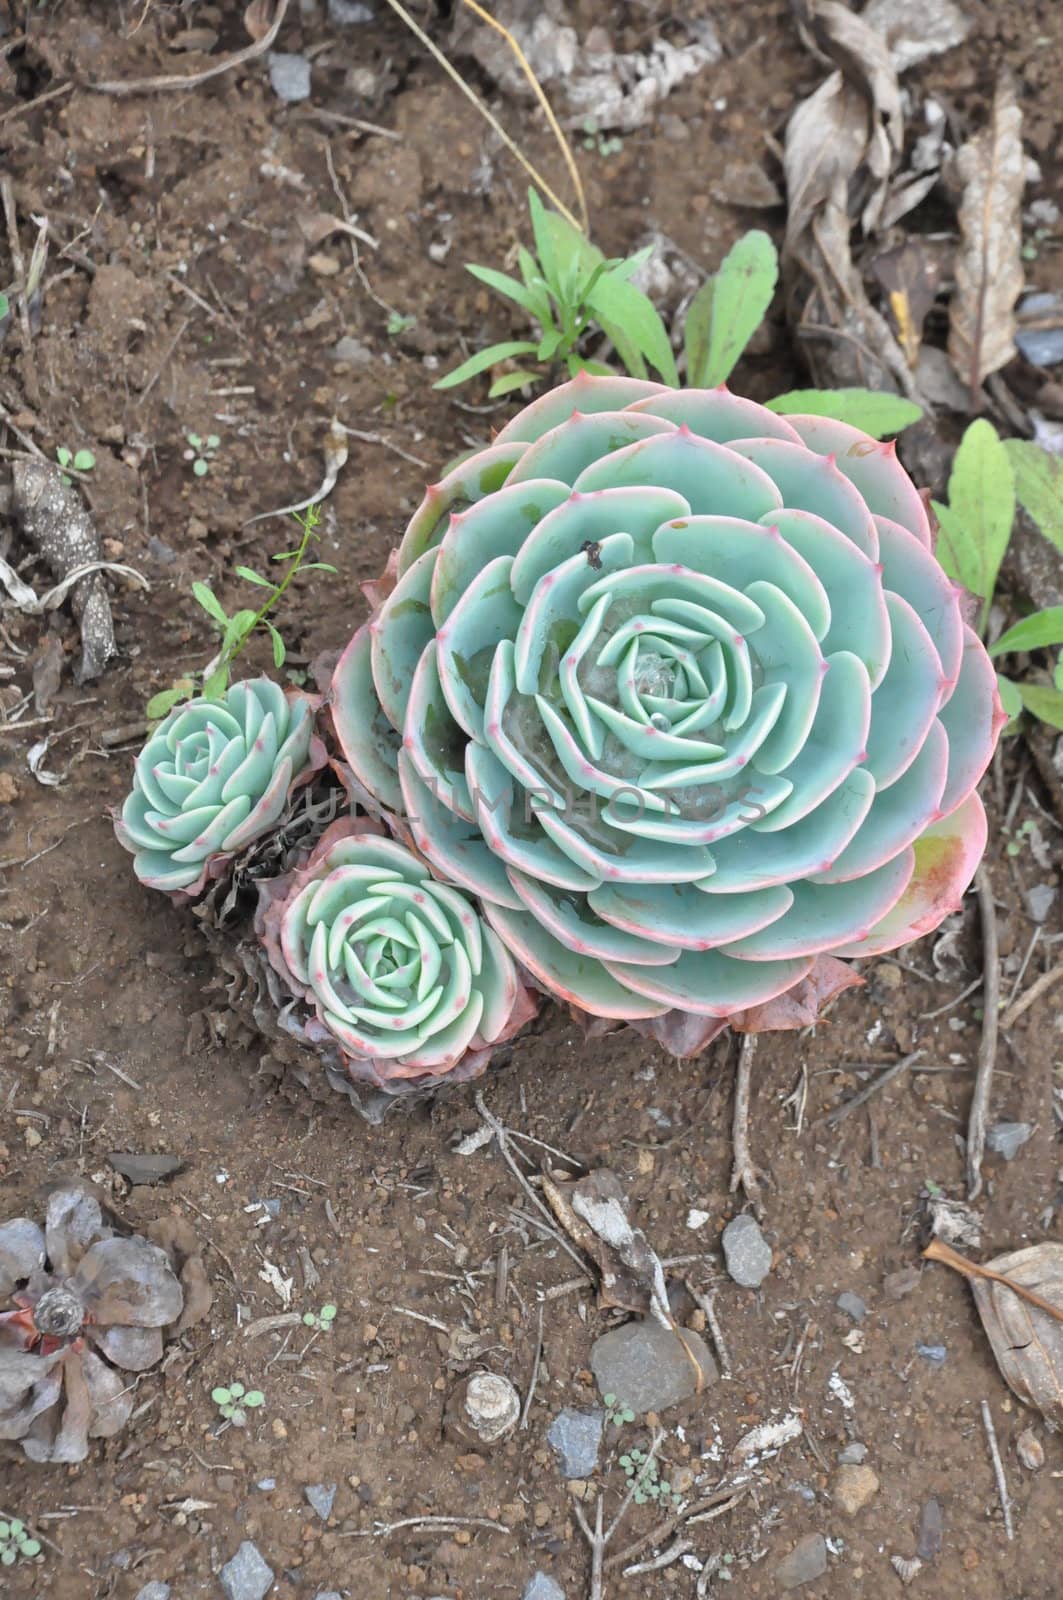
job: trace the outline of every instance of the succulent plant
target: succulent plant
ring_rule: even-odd
[[[188,900],[196,897],[230,858],[269,830],[281,817],[292,791],[325,762],[324,748],[314,734],[315,699],[296,690],[285,691],[268,677],[236,682],[218,699],[196,698],[174,709],[154,731],[136,760],[133,787],[114,825],[119,841],[134,854],[134,870],[142,883]]]
[[[327,829],[302,868],[280,879],[261,884],[257,926],[271,964],[290,991],[312,1008],[303,1022],[289,1016],[287,1026],[311,1043],[338,1046],[350,1076],[394,1092],[446,1076],[459,1081],[483,1071],[492,1049],[513,1035],[537,1010],[504,945],[463,894],[434,881],[425,863],[369,819],[344,818]]]
[[[375,595],[381,603],[341,656],[331,689],[333,726],[355,775],[385,809],[408,817],[413,839],[438,876],[477,895],[494,931],[544,988],[597,1017],[626,1019],[692,1049],[723,1027],[793,1026],[813,1019],[821,1000],[854,979],[837,959],[889,951],[932,929],[959,902],[985,846],[986,820],[976,792],[1003,718],[988,657],[964,618],[961,595],[936,562],[925,503],[888,445],[826,417],[779,416],[724,389],[676,391],[638,380],[581,376],[521,411],[492,442],[430,487]]]
[[[129,1375],[145,1371],[162,1359],[164,1328],[181,1317],[185,1297],[166,1252],[139,1236],[120,1237],[105,1223],[97,1200],[76,1187],[53,1191],[48,1199],[44,1227],[24,1216],[0,1225],[0,1303],[14,1306],[0,1312],[0,1440],[19,1440],[26,1455],[39,1462],[77,1462],[87,1455],[89,1438],[108,1438],[120,1430],[133,1410],[135,1384]]]

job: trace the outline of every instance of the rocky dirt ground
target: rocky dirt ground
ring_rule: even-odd
[[[590,1347],[610,1323],[492,1144],[461,1155],[455,1145],[482,1125],[471,1086],[366,1126],[341,1099],[277,1083],[258,1043],[230,1017],[190,920],[138,886],[107,818],[124,793],[146,698],[212,654],[211,630],[188,590],[201,577],[236,604],[235,562],[267,560],[284,532],[246,518],[313,492],[330,416],[361,432],[325,512],[323,552],[339,576],[307,585],[282,621],[297,665],[344,642],[364,613],[358,582],[375,572],[430,475],[509,411],[429,387],[464,348],[511,335],[504,313],[461,269],[466,259],[498,264],[524,231],[521,173],[387,7],[293,6],[279,44],[313,63],[310,100],[285,105],[261,60],[190,91],[122,98],[87,83],[199,68],[246,43],[238,5],[70,2],[9,7],[0,46],[0,138],[28,249],[35,216],[48,216],[53,248],[31,359],[10,330],[0,364],[0,402],[42,450],[92,448],[98,461],[83,489],[109,553],[144,572],[151,592],[118,586],[113,599],[121,653],[98,683],[75,686],[76,628],[63,610],[42,622],[3,611],[0,694],[9,717],[49,653],[67,669],[45,706],[0,729],[0,1214],[17,1216],[59,1177],[88,1178],[134,1226],[172,1212],[197,1227],[215,1288],[212,1312],[141,1385],[135,1421],[78,1467],[37,1467],[0,1445],[0,1516],[20,1515],[47,1539],[42,1564],[4,1569],[5,1593],[73,1599],[220,1594],[218,1569],[251,1540],[276,1575],[272,1594],[418,1600],[520,1597],[537,1571],[541,1596],[584,1597],[590,1563],[573,1508],[603,1492],[611,1515],[626,1487],[618,1456],[651,1437],[645,1419],[606,1429],[592,1481],[567,1481],[546,1433],[562,1409],[598,1407]],[[529,1163],[611,1167],[673,1278],[676,1312],[694,1329],[705,1323],[682,1281],[714,1292],[732,1371],[663,1414],[662,1472],[689,1500],[738,1482],[716,1519],[689,1526],[685,1559],[641,1576],[607,1570],[609,1596],[694,1596],[704,1561],[720,1569],[698,1592],[743,1600],[776,1595],[794,1575],[829,1600],[901,1593],[890,1556],[925,1557],[912,1594],[985,1600],[1047,1600],[1058,1592],[1063,1453],[1002,1383],[963,1281],[919,1262],[919,1225],[927,1189],[963,1194],[961,1148],[979,1034],[980,939],[973,897],[954,937],[874,964],[813,1034],[766,1037],[757,1055],[750,1134],[766,1183],[764,1228],[773,1262],[759,1289],[738,1286],[724,1271],[719,1234],[739,1205],[728,1192],[734,1044],[678,1065],[631,1033],[588,1043],[553,1009],[478,1087]],[[692,19],[715,22],[723,52],[614,153],[580,152],[597,241],[624,253],[659,231],[704,272],[748,225],[781,229],[784,213],[727,203],[737,169],[779,170],[764,144],[823,73],[799,44],[783,0],[708,7],[694,0]],[[1062,1037],[1051,998],[1029,1011],[1001,1043],[993,1117],[1034,1127],[1015,1160],[988,1157],[981,1237],[986,1255],[1058,1232],[1059,1154],[1051,1101]],[[1045,199],[1063,203],[1058,165],[1063,25],[1049,4],[972,1],[973,38],[910,76],[963,115],[983,108],[1002,57],[1018,76]],[[1056,885],[1060,823],[1034,766],[1013,745],[987,786],[995,817],[990,854],[1008,993],[1033,935],[1027,891]],[[444,1424],[450,1395],[470,1371],[504,1373],[525,1396],[542,1346],[526,1427],[495,1450],[473,1450]],[[761,399],[800,380],[780,312],[736,374],[735,388]],[[603,22],[627,49],[684,29],[664,8],[581,1],[577,27]],[[795,1413],[803,1432],[742,1474],[730,1454],[748,1429]],[[916,1048],[924,1055],[864,1110],[834,1125],[823,1119],[874,1071]],[[173,1154],[182,1170],[165,1185],[129,1187],[108,1162],[111,1152]],[[242,1327],[290,1308],[270,1279],[271,1263],[298,1312],[338,1305],[331,1332],[289,1326],[245,1338]],[[532,157],[554,169],[554,149],[525,103],[500,97],[471,68]],[[266,1396],[246,1428],[221,1430],[211,1388],[237,1378]],[[982,1424],[981,1400],[992,1406],[1014,1509],[1015,1539],[1007,1540]],[[609,1551],[621,1555],[664,1519],[656,1505],[633,1506]],[[1019,784],[1013,827],[1036,822],[1041,850],[1006,854],[1000,822]],[[1057,897],[1022,983],[1051,964],[1061,928]],[[221,440],[205,477],[183,459],[188,431]],[[353,217],[378,248],[320,231],[320,216]],[[1039,1472],[1021,1464],[1015,1441],[1031,1424],[1045,1449]],[[54,788],[34,780],[26,755],[46,735]],[[1029,268],[1031,282],[1059,286],[1051,240]]]

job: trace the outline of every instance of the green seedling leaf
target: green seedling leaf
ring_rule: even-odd
[[[248,1408],[255,1409],[261,1407],[265,1401],[265,1396],[261,1391],[255,1390],[247,1391],[243,1396],[243,1405]]]
[[[1012,466],[1018,500],[1046,538],[1063,552],[1063,458],[1051,454],[1029,441],[1014,439],[1006,441],[1004,447]]]
[[[145,716],[150,721],[162,720],[176,704],[187,698],[187,690],[172,688],[158,693],[150,699],[145,708]]]
[[[488,392],[488,397],[492,399],[499,398],[538,379],[539,374],[523,369],[518,370],[504,375],[493,382]]]
[[[94,453],[86,448],[77,451],[73,458],[73,466],[76,471],[85,472],[91,471],[96,466],[96,459]]]
[[[549,361],[554,357],[565,336],[562,330],[554,328],[550,328],[540,341],[536,352],[537,360],[542,361]]]
[[[23,1540],[20,1544],[21,1553],[28,1558],[36,1557],[41,1552],[41,1545],[39,1541],[31,1538]]]
[[[211,1400],[219,1406],[231,1404],[234,1397],[233,1391],[226,1387],[218,1387],[211,1391]]]
[[[678,388],[678,374],[667,332],[659,314],[648,298],[631,284],[608,272],[595,284],[587,303],[604,328],[606,319],[613,329],[622,328],[628,342],[636,347],[640,355],[659,372],[667,384]]]
[[[320,1319],[324,1322],[328,1323],[334,1320],[338,1314],[338,1308],[335,1304],[327,1303],[322,1306],[320,1314]]]
[[[702,286],[688,310],[685,336],[689,385],[693,387],[714,387],[727,380],[753,334],[762,322],[772,300],[778,276],[778,259],[772,239],[762,230],[752,230],[737,241],[723,261],[716,275]]]
[[[0,321],[5,320],[10,314],[10,304],[8,296],[0,292]]]
[[[766,408],[780,415],[813,415],[833,418],[858,428],[877,440],[899,432],[922,417],[923,411],[917,404],[900,396],[859,388],[844,388],[835,390],[800,390],[788,392],[768,402]]]
[[[983,632],[1000,565],[1010,540],[1015,514],[1015,486],[1010,458],[992,425],[982,417],[968,425],[956,454],[949,482],[949,505],[933,504],[941,526],[935,553],[946,572],[983,601],[979,630]]]
[[[271,638],[273,650],[273,659],[275,667],[279,669],[283,666],[286,656],[286,649],[283,639],[275,626],[266,619],[263,620]]]
[[[611,341],[624,368],[630,376],[641,379],[646,379],[648,375],[645,362],[637,346],[630,340],[625,329],[604,316],[600,315],[596,318],[603,331]],[[588,364],[578,355],[573,355],[568,360],[568,369],[571,376],[576,376],[580,370],[589,370]]]
[[[433,385],[436,390],[445,390],[465,382],[501,361],[522,355],[534,355],[537,349],[537,343],[525,340],[501,342],[478,352]]]
[[[1013,720],[1020,715],[1023,709],[1023,699],[1016,684],[1001,674],[997,674],[997,685],[1003,708],[1009,719]]]
[[[308,562],[302,564],[299,570],[303,572],[319,570],[334,574],[339,570],[333,564],[322,562]]]
[[[237,566],[235,569],[236,574],[245,580],[253,584],[272,589],[275,587],[271,582],[251,569],[245,566]]]
[[[468,263],[465,268],[473,277],[482,282],[497,293],[513,301],[538,321],[549,320],[549,300],[542,293],[502,272],[474,263]]]
[[[1022,620],[1004,633],[990,646],[989,653],[994,656],[1017,651],[1028,651],[1049,646],[1063,644],[1063,605],[1043,609]]]
[[[1063,689],[1040,684],[1018,683],[1016,687],[1026,710],[1053,728],[1063,731]]]
[[[534,239],[539,267],[549,289],[560,300],[558,266],[546,210],[536,190],[528,187],[528,201]]]
[[[211,588],[203,582],[197,581],[192,584],[192,594],[201,607],[216,621],[222,625],[228,624],[229,619],[223,607]]]
[[[215,434],[209,434],[206,440],[206,446],[208,450],[217,450],[220,445],[220,437]]]
[[[196,433],[190,432],[186,434],[187,442],[193,449],[198,450],[202,448],[202,437]]]
[[[208,474],[209,470],[209,464],[204,458],[198,458],[194,461],[192,469],[195,476],[202,477]]]
[[[72,463],[73,457],[71,451],[65,447],[57,447],[56,454],[56,458],[59,465],[64,468],[68,467]]]
[[[204,682],[202,693],[204,698],[209,699],[220,698],[225,692],[228,686],[229,678],[229,670],[228,663],[223,661],[210,675]]]

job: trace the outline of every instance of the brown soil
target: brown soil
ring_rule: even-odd
[[[138,886],[106,816],[128,786],[131,749],[107,753],[100,733],[141,719],[147,696],[211,654],[210,626],[188,595],[192,579],[211,577],[232,608],[235,561],[263,562],[287,537],[276,522],[240,531],[251,513],[304,498],[320,480],[322,435],[332,414],[383,442],[358,444],[326,509],[324,552],[340,576],[307,585],[282,621],[297,660],[343,643],[364,613],[358,582],[377,570],[429,475],[492,424],[429,388],[460,347],[510,335],[504,311],[461,271],[464,260],[498,263],[524,229],[521,175],[390,13],[367,28],[330,28],[319,4],[293,8],[280,43],[314,55],[313,111],[280,104],[260,62],[192,91],[119,99],[64,85],[204,65],[161,47],[158,30],[214,23],[221,52],[244,45],[238,7],[86,4],[19,8],[31,38],[0,62],[0,136],[23,216],[48,215],[54,239],[42,325],[32,347],[41,403],[16,332],[8,334],[0,398],[43,448],[92,446],[99,462],[85,489],[110,554],[144,571],[152,593],[118,590],[114,602],[121,654],[98,684],[75,688],[68,670],[48,727],[0,731],[0,928],[7,959],[0,1011],[0,1215],[17,1215],[43,1185],[76,1174],[98,1182],[133,1225],[171,1210],[200,1228],[214,1277],[215,1307],[164,1370],[142,1380],[138,1420],[76,1468],[40,1468],[0,1445],[0,1503],[53,1540],[42,1567],[5,1570],[5,1593],[130,1600],[151,1577],[172,1581],[175,1596],[215,1595],[217,1566],[253,1538],[277,1573],[276,1594],[311,1597],[324,1588],[380,1600],[518,1596],[536,1566],[554,1574],[571,1600],[586,1594],[588,1559],[544,1431],[561,1406],[594,1402],[588,1350],[606,1321],[585,1290],[544,1303],[544,1355],[527,1430],[495,1453],[474,1454],[442,1432],[444,1404],[462,1372],[487,1366],[528,1387],[542,1289],[572,1277],[572,1262],[527,1219],[526,1201],[496,1152],[453,1153],[479,1120],[467,1089],[365,1126],[340,1099],[276,1090],[257,1043],[232,1021],[190,919]],[[618,1173],[661,1255],[701,1255],[687,1268],[702,1287],[713,1280],[736,1374],[669,1415],[665,1461],[713,1487],[743,1431],[796,1405],[807,1432],[757,1471],[754,1491],[722,1519],[694,1528],[696,1553],[728,1552],[732,1600],[776,1594],[774,1567],[800,1536],[819,1530],[832,1539],[831,1572],[809,1591],[836,1599],[900,1592],[888,1555],[912,1555],[921,1508],[933,1496],[944,1510],[944,1548],[913,1594],[1042,1600],[1058,1593],[1060,1445],[1049,1436],[1039,1475],[1020,1467],[1014,1441],[1031,1421],[1001,1381],[962,1280],[931,1267],[906,1299],[890,1300],[883,1279],[917,1260],[918,1199],[925,1179],[962,1194],[962,1134],[978,1040],[977,995],[944,1011],[979,971],[978,917],[970,901],[955,963],[938,971],[925,945],[875,967],[814,1034],[765,1037],[757,1061],[752,1144],[771,1175],[766,1225],[777,1263],[758,1294],[722,1277],[717,1234],[728,1217],[732,1050],[679,1066],[632,1034],[589,1044],[553,1009],[481,1087],[505,1124]],[[764,142],[822,70],[801,49],[781,0],[717,8],[727,59],[675,93],[654,127],[626,138],[619,156],[583,158],[597,239],[609,251],[631,250],[651,224],[707,268],[758,215],[726,208],[712,192],[732,161],[764,160]],[[1028,1013],[1001,1049],[993,1115],[1037,1123],[1035,1136],[1011,1165],[989,1158],[985,1253],[1042,1238],[1059,1177],[1051,1098],[1060,1040],[1050,999]],[[1051,153],[1059,138],[1063,19],[1048,3],[971,3],[981,30],[968,46],[910,75],[958,110],[980,114],[1002,57],[1020,77],[1048,197],[1063,198]],[[1033,930],[1020,891],[1054,874],[1002,851],[998,820],[1018,769],[1010,752],[1001,773],[991,858],[1004,955],[1024,954]],[[240,1324],[284,1309],[262,1274],[266,1259],[293,1280],[296,1309],[339,1304],[332,1334],[241,1338]],[[934,1074],[909,1073],[835,1130],[820,1119],[860,1083],[850,1063],[886,1061],[918,1044]],[[865,1443],[881,1489],[854,1519],[830,1499],[837,1450],[854,1437]],[[779,319],[735,377],[758,399],[800,379]],[[26,692],[45,631],[7,610],[0,693]],[[169,1151],[186,1164],[168,1187],[127,1189],[106,1161],[117,1151]],[[266,1410],[216,1438],[211,1387],[237,1377],[266,1391]],[[991,1400],[1015,1508],[1017,1538],[1006,1541],[980,1421],[981,1398]],[[680,1563],[646,1577],[609,1576],[610,1596],[692,1596],[697,1577]],[[340,194],[380,249],[361,248],[361,276],[343,235],[312,243],[312,217],[342,214]],[[374,1523],[441,1513],[501,1521],[510,1530],[406,1528],[374,1538]],[[532,156],[554,170],[552,146],[523,104],[499,107]],[[182,458],[186,430],[220,434],[218,458],[200,480]],[[60,787],[41,787],[27,771],[28,745],[47,732]],[[869,1304],[861,1352],[834,1300],[845,1289]],[[397,141],[315,119],[321,108],[385,124]],[[304,1485],[339,1484],[327,1527],[305,1505]],[[329,350],[343,334],[364,341],[365,365],[337,366]],[[658,29],[652,8],[626,10],[629,46]],[[1023,982],[1050,964],[1057,906]],[[633,1510],[617,1549],[655,1525],[647,1506]],[[63,612],[50,621],[72,663],[76,631]],[[800,1134],[788,1098],[805,1074],[808,1096]],[[613,17],[608,5],[582,0],[579,25]],[[826,1387],[838,1370],[855,1397],[850,1411]],[[1049,249],[1030,270],[1046,286],[1058,268]],[[383,303],[416,323],[390,338]],[[611,1507],[625,1482],[616,1464],[603,1477]],[[692,1205],[710,1214],[697,1235],[685,1223]],[[916,1350],[944,1343],[943,1366]],[[1016,820],[1036,816],[1033,787]]]

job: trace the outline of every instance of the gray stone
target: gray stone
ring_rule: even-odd
[[[309,99],[311,91],[311,74],[309,61],[302,55],[282,52],[272,52],[269,57],[269,75],[272,88],[278,97],[286,103],[298,103]]]
[[[326,1591],[319,1591],[315,1597],[315,1600],[343,1600],[338,1590],[328,1590]]]
[[[1033,1132],[1033,1126],[1025,1122],[998,1122],[987,1129],[986,1140],[987,1148],[994,1153],[1000,1155],[1007,1161],[1013,1160],[1019,1151],[1030,1138]]]
[[[823,1576],[827,1570],[827,1546],[822,1534],[814,1533],[803,1537],[775,1568],[775,1576],[779,1587],[785,1591],[793,1590]]]
[[[274,1574],[252,1541],[243,1541],[232,1559],[221,1568],[219,1575],[220,1584],[228,1600],[263,1600],[274,1582]]]
[[[844,1291],[837,1298],[835,1303],[838,1309],[857,1323],[861,1323],[867,1315],[867,1308],[865,1302],[856,1294],[849,1291]]]
[[[1027,888],[1024,893],[1028,911],[1035,923],[1043,923],[1047,918],[1051,909],[1056,896],[1056,890],[1050,885],[1042,883]]]
[[[522,1600],[565,1600],[564,1591],[554,1579],[541,1571],[536,1571],[524,1589]]]
[[[718,1372],[712,1355],[699,1334],[684,1329],[682,1340],[654,1320],[632,1321],[601,1336],[591,1349],[591,1366],[602,1395],[613,1393],[619,1402],[640,1414],[650,1411],[661,1412],[697,1392],[698,1380],[695,1363],[701,1372],[702,1387],[716,1380]]]
[[[585,1479],[593,1473],[597,1466],[598,1454],[604,1423],[604,1414],[600,1411],[581,1411],[566,1407],[554,1420],[547,1434],[548,1441],[556,1453],[562,1474],[567,1479]]]
[[[947,1359],[947,1347],[943,1344],[933,1344],[921,1343],[916,1346],[916,1353],[930,1364],[939,1366],[944,1364]]]
[[[372,365],[374,358],[373,352],[368,345],[351,335],[343,335],[330,350],[331,358],[338,363],[344,363],[353,367],[365,368]]]
[[[366,25],[374,20],[375,14],[373,8],[362,0],[328,0],[327,8],[329,20],[338,26]]]
[[[854,1441],[848,1444],[838,1452],[838,1462],[842,1465],[861,1465],[866,1459],[868,1452],[867,1446],[860,1442]]]
[[[742,1286],[755,1288],[760,1286],[772,1266],[772,1253],[755,1218],[747,1213],[732,1219],[724,1229],[722,1239],[726,1268],[733,1280]]]
[[[304,1494],[308,1503],[322,1521],[327,1521],[331,1514],[337,1490],[336,1483],[327,1484],[320,1483],[304,1487]]]
[[[145,1585],[139,1590],[135,1600],[170,1600],[171,1592],[171,1586],[163,1581],[155,1580]]]

